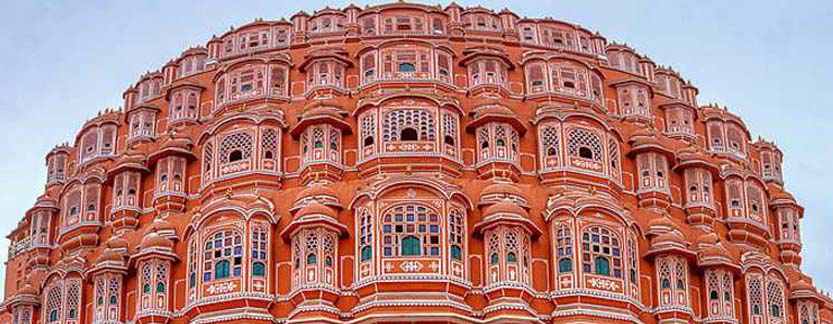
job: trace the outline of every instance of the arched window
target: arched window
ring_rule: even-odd
[[[622,278],[622,253],[619,239],[617,235],[605,228],[598,226],[592,226],[585,229],[582,235],[582,265],[584,273],[591,273],[612,276],[618,278]]]
[[[572,272],[573,266],[572,262],[573,248],[572,235],[569,225],[565,223],[555,224],[556,252],[556,256],[558,263],[559,273],[565,273]]]
[[[783,285],[780,280],[770,276],[767,280],[767,302],[769,306],[770,313],[769,315],[774,318],[785,318],[784,309],[784,292]]]
[[[594,261],[594,264],[595,274],[609,276],[610,274],[610,262],[607,257],[601,256],[597,256]]]
[[[399,72],[407,73],[410,72],[416,72],[416,66],[412,63],[400,63],[398,67]]]
[[[571,128],[567,133],[567,149],[570,156],[578,157],[599,162],[602,161],[602,156],[603,148],[600,136],[596,132],[582,128]]]
[[[367,261],[371,259],[372,257],[372,248],[369,246],[364,246],[361,251],[361,261]]]
[[[405,256],[416,256],[420,255],[420,242],[418,238],[414,236],[407,236],[402,239],[401,250],[400,255]]]
[[[363,262],[371,260],[372,256],[373,233],[372,224],[372,216],[368,210],[362,210],[359,214],[359,232],[358,234],[360,250],[360,261]]]
[[[542,127],[539,134],[541,146],[541,154],[543,159],[542,163],[545,169],[553,168],[558,166],[560,158],[559,153],[561,149],[560,146],[560,129],[556,126],[547,125],[547,126]]]
[[[452,260],[462,261],[463,257],[464,236],[465,234],[463,214],[459,209],[452,209],[449,213],[449,227],[448,232],[449,237],[450,253]]]
[[[237,162],[251,158],[253,150],[253,144],[252,137],[249,133],[241,132],[237,132],[224,137],[221,143],[219,155],[222,164]]]
[[[404,204],[393,207],[386,211],[382,218],[383,248],[383,256],[387,257],[404,256],[440,256],[440,221],[439,214],[433,209],[423,205],[415,204]]]
[[[242,236],[239,232],[231,230],[222,230],[211,235],[205,243],[204,258],[203,281],[207,282],[224,279],[231,277],[240,277],[242,273],[242,259],[243,255],[242,242]]]
[[[434,141],[436,132],[436,124],[432,113],[424,109],[397,109],[385,113],[385,120],[383,126],[383,139],[386,141],[405,141],[409,140],[430,141]]]
[[[403,128],[401,131],[400,136],[400,140],[403,141],[417,141],[418,139],[418,134],[416,130],[412,128],[408,127],[409,128]]]

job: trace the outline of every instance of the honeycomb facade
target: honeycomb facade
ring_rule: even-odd
[[[258,20],[212,38],[204,47],[190,48],[155,72],[147,73],[124,92],[124,107],[104,111],[84,124],[72,143],[59,145],[46,155],[46,189],[8,237],[11,241],[1,322],[8,323],[643,323],[773,323],[818,324],[833,321],[833,300],[818,292],[800,268],[802,208],[784,188],[781,170],[782,152],[771,142],[753,139],[742,120],[718,105],[698,105],[697,88],[675,71],[581,26],[550,19],[522,18],[508,10],[429,6],[401,2],[362,8],[327,9],[274,21]]]

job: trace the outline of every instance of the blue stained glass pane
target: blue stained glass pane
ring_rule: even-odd
[[[430,225],[430,232],[433,233],[438,233],[439,231],[439,226],[437,225]]]
[[[233,272],[235,277],[239,277],[242,273],[242,268],[238,267],[234,268]]]
[[[203,277],[203,281],[207,282],[211,280],[211,273],[209,272],[205,272]]]
[[[236,246],[234,249],[234,256],[235,254],[237,256],[242,255],[242,246]]]

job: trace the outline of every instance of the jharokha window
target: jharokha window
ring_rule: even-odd
[[[100,224],[99,214],[100,204],[99,200],[101,187],[100,183],[89,183],[84,185],[76,185],[70,188],[63,197],[63,210],[64,211],[62,232],[71,229],[75,226],[86,224]]]
[[[518,133],[511,125],[503,123],[489,123],[482,126],[477,129],[477,136],[478,162],[481,163],[495,161],[500,161],[517,162],[519,157],[520,138]]]
[[[219,107],[224,104],[250,99],[271,98],[286,98],[288,95],[288,78],[287,67],[282,64],[267,64],[266,63],[248,63],[235,66],[224,73],[216,80],[215,86],[216,90],[215,97],[215,108]]]
[[[42,307],[43,314],[41,315],[44,323],[54,324],[61,323],[77,323],[80,319],[81,300],[82,296],[81,282],[81,278],[73,274],[71,277],[51,279],[44,289]]]
[[[445,49],[408,45],[399,45],[370,51],[360,57],[362,84],[366,85],[376,81],[438,81],[450,83],[453,77],[451,52]]]
[[[154,137],[155,133],[156,115],[156,111],[150,109],[140,108],[129,113],[129,123],[128,140],[149,139]]]
[[[322,60],[311,63],[306,69],[307,77],[307,90],[313,89],[317,87],[328,86],[339,88],[343,88],[344,86],[345,65],[343,63],[333,60]]]
[[[302,162],[306,164],[322,162],[329,162],[337,164],[341,164],[341,130],[330,125],[322,124],[306,128],[300,137],[300,141],[302,154]]]
[[[203,146],[203,158],[202,163],[203,175],[202,182],[203,186],[214,180],[254,172],[263,172],[276,175],[280,170],[280,140],[281,132],[279,128],[268,126],[251,126],[228,132],[218,134],[209,139]]]
[[[139,296],[140,303],[137,304],[137,312],[158,311],[168,311],[168,298],[170,291],[169,283],[170,273],[170,265],[168,261],[156,260],[149,260],[144,262],[140,263],[139,284]]]
[[[560,60],[549,62],[538,59],[525,64],[525,70],[527,85],[527,95],[536,95],[550,93],[572,97],[584,98],[601,103],[603,99],[602,86],[601,79],[597,72],[582,64],[569,61]]]
[[[492,285],[499,284],[503,282],[514,282],[524,284],[530,284],[530,242],[529,233],[519,227],[513,227],[501,226],[485,232],[484,237],[487,244],[486,255],[487,253],[487,284]]]
[[[408,99],[402,99],[387,103],[380,108],[367,110],[359,115],[361,140],[359,145],[361,150],[360,159],[365,160],[381,153],[389,156],[409,154],[429,154],[440,153],[447,158],[458,159],[460,150],[459,127],[459,112],[445,108],[437,108],[432,102]],[[382,125],[376,125],[378,120]]]
[[[171,91],[169,120],[171,123],[175,123],[183,121],[194,121],[198,119],[199,113],[201,88],[196,87],[184,86]]]
[[[708,170],[700,168],[690,168],[685,170],[685,180],[688,187],[687,192],[687,199],[686,201],[687,205],[694,206],[700,205],[705,206],[713,206],[712,197],[712,175]]]
[[[167,158],[160,159],[157,165],[157,178],[156,195],[185,195],[185,175],[187,162],[185,158],[179,157],[165,157]]]
[[[134,171],[126,171],[116,175],[113,184],[113,210],[126,209],[137,209],[140,207],[139,202],[139,187],[141,180],[141,174]]]
[[[668,177],[669,177],[666,157],[660,154],[651,152],[637,154],[637,166],[639,173],[639,191],[643,192],[648,191],[669,192]]]
[[[335,232],[322,228],[302,230],[295,234],[292,240],[293,284],[294,289],[302,288],[305,286],[321,285],[334,286],[336,277],[336,252],[338,240]]]
[[[659,286],[660,306],[676,306],[688,308],[688,297],[687,293],[688,273],[688,268],[687,261],[681,257],[673,256],[664,256],[656,259]]]
[[[232,278],[238,278],[242,276],[243,260],[243,236],[239,231],[233,230],[221,230],[210,235],[204,244],[203,255],[203,283]]]
[[[471,86],[476,86],[485,84],[505,86],[508,79],[507,74],[508,66],[501,60],[494,58],[483,58],[475,60],[468,64],[469,78]]]
[[[581,255],[582,271],[587,274],[592,274],[604,276],[609,276],[617,278],[623,278],[623,265],[621,241],[616,234],[605,228],[598,226],[592,226],[585,229],[582,234],[582,248]]]
[[[717,318],[735,318],[734,311],[734,289],[733,274],[725,270],[707,270],[706,275],[706,280],[707,296],[709,313],[708,317]]]
[[[777,275],[771,274],[766,276],[757,271],[753,270],[746,274],[746,288],[750,322],[769,323],[784,323],[787,315],[785,292],[785,284]]]
[[[408,257],[431,256],[440,256],[441,246],[441,226],[440,217],[436,210],[422,205],[409,205],[396,206],[388,210],[382,217],[382,256],[387,257]]]
[[[99,157],[108,157],[114,155],[116,147],[117,126],[113,124],[107,124],[102,126],[88,129],[81,138],[79,149],[79,153],[81,164]]]

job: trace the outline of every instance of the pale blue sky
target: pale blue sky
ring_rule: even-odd
[[[802,231],[804,242],[804,270],[814,277],[819,288],[832,288],[833,252],[825,245],[833,232],[833,194],[829,190],[833,176],[826,168],[833,166],[833,91],[833,1],[723,1],[562,1],[542,0],[514,3],[511,9],[521,16],[550,16],[598,30],[610,40],[626,42],[662,65],[672,65],[700,89],[700,103],[719,102],[744,118],[753,135],[775,140],[785,154],[784,168],[787,187],[806,208]],[[0,128],[3,132],[0,165],[0,231],[5,237],[42,191],[45,180],[44,156],[56,143],[71,141],[81,123],[105,107],[120,106],[122,91],[146,71],[156,69],[191,45],[204,44],[211,36],[260,17],[271,19],[290,16],[301,8],[309,12],[327,5],[341,8],[347,3],[312,1],[287,4],[282,1],[211,1],[1,1],[0,6],[0,63],[2,67],[0,106]],[[505,1],[461,1],[464,6],[479,4],[492,9],[503,9]],[[6,260],[8,240],[0,242],[0,259]]]

